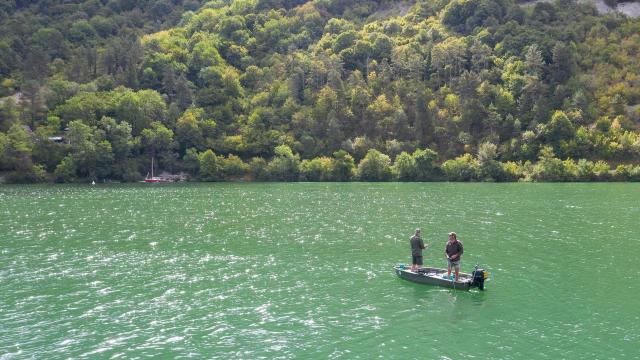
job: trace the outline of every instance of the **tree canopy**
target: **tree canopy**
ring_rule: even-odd
[[[445,180],[634,180],[640,176],[640,67],[640,20],[612,14],[600,15],[591,4],[574,1],[540,2],[526,7],[515,0],[418,0],[408,9],[403,1],[298,0],[294,1],[235,0],[197,1],[10,1],[0,7],[0,176],[7,181],[84,181],[92,179],[135,181],[148,172],[151,156],[162,171],[188,173],[193,178],[214,181],[246,177],[254,180],[309,181],[387,180],[420,181]]]

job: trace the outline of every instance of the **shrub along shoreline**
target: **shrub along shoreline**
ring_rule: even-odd
[[[180,173],[186,174],[189,181],[215,182],[222,181],[327,182],[348,182],[352,181],[381,182],[387,181],[418,182],[450,181],[455,182],[551,182],[640,181],[640,165],[620,164],[613,168],[605,161],[558,159],[550,146],[543,147],[539,153],[538,161],[501,162],[497,160],[497,147],[489,142],[479,146],[477,155],[467,153],[439,163],[437,152],[428,148],[416,150],[412,153],[403,151],[392,160],[390,156],[371,148],[358,163],[351,154],[343,150],[337,151],[330,157],[324,156],[303,160],[286,145],[277,146],[274,150],[275,156],[268,161],[260,157],[254,157],[246,161],[235,155],[219,155],[210,149],[199,153],[195,148],[187,150]],[[78,170],[71,156],[63,160],[53,173],[47,173],[42,166],[36,165],[20,170],[0,174],[0,183],[39,183],[48,182],[71,183],[98,181],[136,182],[144,179],[139,172],[126,173],[122,178],[99,177],[100,169],[95,169],[83,177],[77,177]]]

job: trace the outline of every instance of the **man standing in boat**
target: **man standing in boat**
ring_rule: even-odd
[[[423,260],[422,251],[425,247],[423,240],[421,238],[421,230],[416,228],[414,235],[410,238],[410,242],[412,253],[412,262],[411,271],[416,271],[421,268],[423,264]]]
[[[445,248],[445,254],[447,258],[448,262],[448,267],[447,278],[450,278],[452,266],[455,270],[455,281],[459,281],[458,280],[460,265],[460,259],[464,251],[463,246],[461,242],[457,240],[457,236],[455,232],[450,232],[448,241]]]

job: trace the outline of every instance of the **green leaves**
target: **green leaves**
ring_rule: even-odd
[[[200,154],[199,158],[199,162],[200,176],[202,180],[207,181],[215,181],[221,179],[221,171],[218,157],[210,148],[208,150]]]
[[[478,179],[479,165],[478,161],[470,154],[467,153],[454,159],[450,159],[443,163],[442,168],[447,178],[453,181],[470,181]]]
[[[392,176],[390,157],[374,149],[370,149],[364,159],[358,164],[357,173],[359,179],[365,181],[386,181],[390,180]]]
[[[174,134],[172,130],[169,129],[159,122],[153,122],[150,128],[143,130],[141,136],[142,141],[141,142],[142,146],[146,153],[150,154],[151,156],[155,156],[165,154],[171,152],[175,146],[173,139]]]
[[[279,145],[274,150],[275,155],[268,165],[268,170],[272,180],[285,181],[296,181],[298,180],[300,161],[298,155],[293,153],[290,147],[286,145]]]
[[[73,181],[94,176],[134,180],[148,168],[149,156],[157,156],[158,166],[172,171],[185,170],[198,176],[204,163],[206,180],[242,178],[296,180],[353,179],[420,181],[433,180],[578,179],[579,175],[555,176],[555,157],[568,173],[577,174],[581,168],[573,159],[604,160],[617,164],[640,162],[637,124],[640,95],[638,84],[640,44],[640,20],[593,16],[590,5],[571,2],[540,3],[528,8],[503,0],[450,0],[420,2],[408,10],[392,2],[328,0],[255,1],[214,1],[197,10],[198,3],[184,4],[195,12],[184,13],[176,2],[82,2],[64,5],[74,9],[73,18],[42,9],[36,20],[17,27],[16,19],[36,19],[30,7],[12,8],[0,27],[6,34],[0,41],[0,131],[4,131],[3,167],[14,169],[18,158],[25,160],[32,180],[38,163],[51,173],[60,165],[58,180]],[[539,149],[549,145],[554,154],[538,158]],[[632,178],[633,168],[620,168],[620,178]],[[65,138],[70,144],[49,142],[48,137]],[[523,165],[524,160],[543,162],[534,173],[535,164]],[[29,125],[31,130],[14,128],[21,121]],[[158,31],[146,35],[131,28]]]

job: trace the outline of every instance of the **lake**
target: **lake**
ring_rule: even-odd
[[[199,358],[462,359],[637,359],[640,340],[640,271],[636,263],[640,254],[640,184],[423,183],[318,183],[221,184],[0,186],[0,359],[44,358]],[[464,292],[411,283],[397,278],[392,266],[410,262],[409,238],[416,227],[422,228],[427,249],[424,264],[446,267],[443,251],[448,232],[456,231],[465,248],[461,270],[469,272],[477,262],[491,272],[485,291]]]

